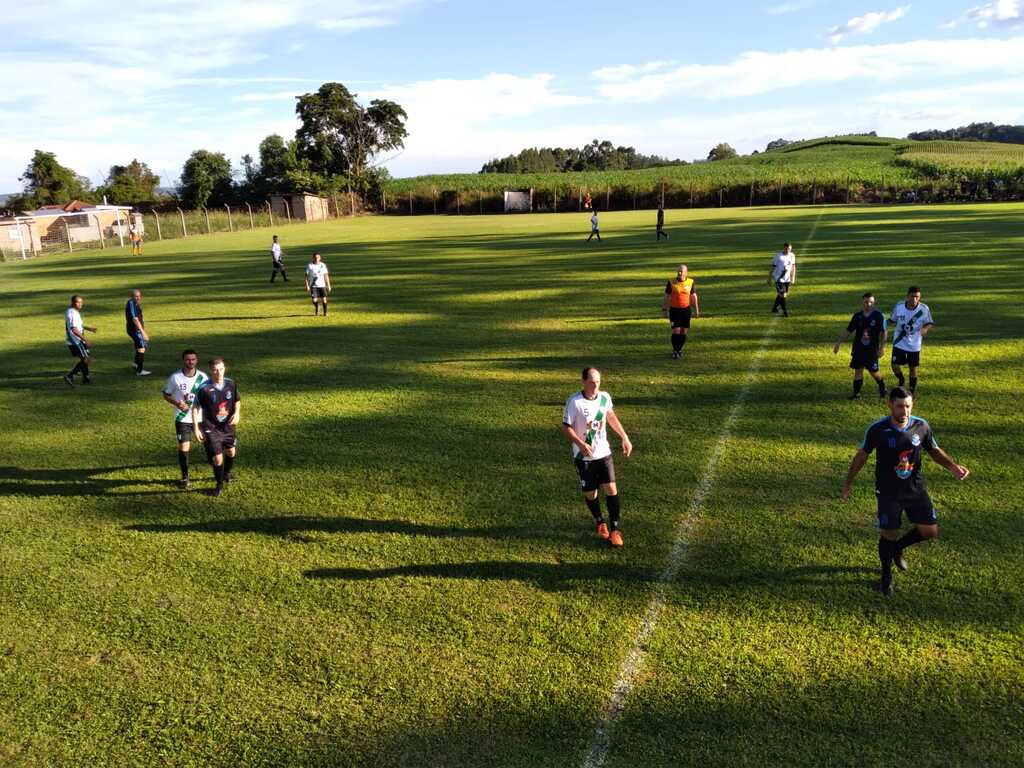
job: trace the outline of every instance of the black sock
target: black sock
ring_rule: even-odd
[[[277,270],[273,270],[275,271],[272,271],[272,275],[270,281],[271,283],[275,282],[275,281],[277,274]]]
[[[905,383],[905,381],[904,377],[902,373],[898,373],[896,374],[897,378],[897,383],[899,387],[903,387]]]
[[[322,304],[323,311],[323,315],[327,317],[328,311],[328,307],[326,301]]]
[[[788,312],[786,303],[786,299],[783,295],[780,299],[780,307],[782,310],[784,315],[788,315]]]
[[[598,497],[593,498],[595,499],[585,499],[586,504],[595,521],[600,523],[603,522],[600,506],[600,501]]]
[[[680,341],[681,334],[672,334],[671,337],[672,347],[675,353],[681,350],[682,345]]]
[[[143,371],[144,353],[136,351],[135,358],[135,364],[137,373]]]
[[[612,530],[617,530],[620,525],[620,509],[619,496],[617,495],[605,495],[605,502],[608,509],[610,522]]]
[[[78,373],[84,369],[83,363],[79,359],[79,361],[73,368],[68,375],[72,378]]]
[[[213,465],[213,472],[217,487],[223,485],[224,468],[223,464],[219,465],[215,463]]]
[[[780,305],[780,301],[781,297],[777,295],[775,300],[773,304],[772,310],[773,312],[777,311]]]
[[[896,551],[901,551],[924,540],[924,538],[919,529],[915,527],[902,536],[895,544]]]
[[[876,381],[878,389],[880,395],[885,395],[886,391],[886,386],[883,378]]]
[[[178,458],[182,479],[188,479],[189,475],[189,471],[188,452],[180,450],[178,452]]]
[[[881,565],[882,579],[885,580],[891,579],[892,572],[893,550],[895,543],[884,538],[880,537],[878,545],[878,549]]]
[[[316,317],[319,313],[319,307],[318,303],[314,301],[313,304],[314,310],[314,314]]]
[[[862,388],[863,384],[863,379],[853,379],[853,392],[855,395],[859,394]]]
[[[224,457],[224,462],[223,466],[224,470],[224,475],[227,476],[231,475],[235,457],[225,454]]]
[[[917,377],[911,376],[909,379],[909,387],[912,394],[916,389],[918,381]]]
[[[688,334],[684,333],[679,335],[680,341],[679,343],[680,351],[682,351],[682,347],[684,347],[688,338]]]
[[[85,361],[81,361],[79,365],[81,369],[84,382],[85,381],[90,381],[90,376],[89,365]]]

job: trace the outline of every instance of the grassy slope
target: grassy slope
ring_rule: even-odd
[[[324,252],[336,285],[332,318],[315,320],[296,285],[268,287],[264,232],[148,245],[141,261],[106,251],[4,266],[1,420],[7,443],[0,479],[0,760],[15,764],[174,765],[577,765],[690,499],[766,325],[771,295],[762,281],[768,257],[782,237],[803,243],[821,210],[787,210],[668,212],[672,240],[655,249],[649,214],[605,214],[606,243],[582,245],[585,218],[570,216],[370,219],[280,229],[295,276],[314,246]],[[1021,422],[1015,402],[1022,356],[1020,206],[825,210],[802,260],[791,320],[779,324],[652,644],[647,671],[613,737],[609,764],[883,764],[1021,764],[1024,715],[1019,517]],[[939,324],[926,345],[919,410],[951,453],[975,472],[962,486],[928,466],[945,538],[915,552],[890,604],[871,592],[875,537],[867,469],[851,504],[839,505],[835,494],[859,433],[880,411],[874,402],[846,403],[848,371],[828,350],[865,287],[875,289],[886,311],[910,281],[920,282]],[[168,411],[154,382],[131,377],[120,309],[133,286],[141,286],[154,343],[148,367],[166,375],[184,344],[227,356],[246,404],[237,482],[218,502],[170,489],[176,473]],[[619,460],[628,549],[613,554],[592,541],[556,423],[584,362],[598,363],[637,448],[633,461]],[[689,261],[706,308],[681,366],[668,359],[659,288],[678,259]],[[87,294],[86,321],[99,326],[96,387],[62,389],[61,308],[72,290]]]

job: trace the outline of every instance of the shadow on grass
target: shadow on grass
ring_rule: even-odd
[[[164,479],[137,478],[104,478],[100,475],[138,469],[160,468],[166,470],[166,465],[156,464],[138,464],[133,465],[98,468],[76,469],[29,469],[12,466],[0,466],[0,494],[28,496],[93,496],[107,494],[124,487],[156,484],[169,486],[169,491],[148,490],[135,492],[131,495],[162,495],[178,492],[172,489],[175,482]]]

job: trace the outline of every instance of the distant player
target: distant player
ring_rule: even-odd
[[[662,308],[662,312],[668,315],[671,327],[671,340],[673,351],[673,359],[681,359],[684,347],[688,337],[692,312],[694,316],[700,318],[699,300],[694,284],[694,280],[688,277],[687,265],[681,264],[678,268],[676,277],[666,283]]]
[[[96,333],[98,328],[83,325],[81,310],[84,304],[84,298],[79,295],[72,295],[69,307],[65,313],[66,344],[72,356],[79,360],[69,373],[63,376],[63,380],[70,386],[74,384],[74,376],[81,372],[83,385],[92,383],[89,367],[91,360],[91,344],[85,337],[85,332]]]
[[[130,226],[129,233],[132,249],[132,255],[137,256],[141,255],[142,249],[142,234],[134,224]]]
[[[562,431],[572,444],[572,452],[585,502],[594,519],[598,535],[616,548],[624,546],[620,526],[620,507],[611,448],[607,436],[608,425],[621,437],[623,454],[627,457],[631,455],[632,445],[614,410],[610,394],[600,389],[601,373],[593,366],[582,370],[582,390],[568,399],[563,414]],[[603,489],[612,531],[602,517],[598,489]]]
[[[289,281],[288,280],[283,260],[283,253],[280,245],[278,241],[278,236],[274,235],[272,239],[271,251],[272,261],[272,276],[269,282],[274,283],[279,270],[285,282]]]
[[[221,496],[224,484],[232,481],[232,470],[237,450],[236,428],[240,420],[241,411],[238,390],[233,380],[225,377],[225,364],[222,358],[216,357],[209,361],[210,378],[198,389],[193,405],[193,434],[196,440],[204,445],[208,459],[213,468],[215,486],[212,496]]]
[[[853,392],[849,399],[859,398],[863,383],[863,372],[866,368],[878,386],[879,397],[884,398],[886,394],[886,385],[879,369],[879,359],[883,356],[887,337],[886,320],[883,314],[875,308],[875,296],[867,291],[862,298],[862,309],[854,314],[833,348],[833,353],[838,354],[841,344],[852,334],[854,338],[852,345],[850,366],[854,371]]]
[[[786,298],[791,286],[795,284],[797,271],[796,262],[796,255],[793,251],[790,242],[785,242],[780,252],[774,257],[769,271],[768,283],[776,286],[777,295],[771,311],[776,314],[781,307],[784,316],[788,317]]]
[[[954,462],[937,444],[929,425],[925,420],[912,416],[913,395],[902,387],[895,387],[889,394],[889,415],[868,426],[858,450],[853,457],[841,494],[842,501],[848,500],[854,480],[872,452],[876,450],[875,486],[880,534],[878,549],[881,566],[881,591],[887,596],[892,596],[892,565],[906,572],[907,566],[902,554],[906,548],[924,540],[938,538],[937,517],[921,473],[922,449],[960,481],[970,475],[967,468]],[[903,536],[899,536],[904,510],[915,527]]]
[[[668,233],[664,231],[664,208],[663,204],[659,203],[656,222],[656,240],[660,241],[661,237],[669,238]]]
[[[319,303],[323,305],[323,314],[326,318],[328,311],[328,295],[331,291],[331,286],[328,266],[322,262],[320,253],[314,253],[312,260],[307,266],[305,276],[306,288],[311,297],[314,309],[314,315],[318,315]]]
[[[143,311],[141,305],[141,293],[139,289],[134,289],[125,307],[126,332],[132,340],[135,355],[133,364],[137,376],[147,376],[152,373],[143,367],[145,353],[149,342],[149,337],[144,326]]]
[[[198,358],[195,350],[187,349],[182,354],[182,365],[180,370],[173,373],[168,377],[163,392],[163,398],[175,408],[174,420],[178,450],[178,457],[181,474],[181,479],[178,483],[179,488],[186,490],[190,487],[189,464],[190,443],[194,428],[193,419],[193,407],[198,390],[209,378],[197,368]]]
[[[591,232],[586,242],[588,242],[596,236],[599,242],[601,241],[599,229],[598,211],[594,209],[590,220],[591,224]]]
[[[916,394],[921,351],[923,339],[930,331],[934,324],[930,310],[926,304],[921,303],[921,290],[916,286],[911,286],[907,292],[906,300],[895,304],[890,320],[893,327],[892,368],[900,387],[904,386],[905,381],[901,365],[909,366],[909,392]]]

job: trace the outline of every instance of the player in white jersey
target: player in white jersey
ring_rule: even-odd
[[[916,393],[921,348],[923,339],[929,332],[934,323],[930,310],[926,304],[921,303],[921,292],[918,286],[908,288],[906,300],[895,304],[890,320],[893,330],[893,339],[891,360],[893,372],[897,378],[899,386],[904,386],[905,379],[902,370],[903,364],[909,367],[909,389],[912,394]]]
[[[788,317],[788,310],[786,302],[786,297],[791,286],[795,284],[797,272],[796,255],[790,243],[786,242],[780,252],[776,254],[772,261],[768,276],[768,284],[774,283],[777,293],[771,312],[776,314],[781,307],[784,316]]]
[[[73,385],[75,374],[81,372],[83,384],[90,384],[91,380],[89,367],[91,360],[91,344],[85,337],[85,332],[96,333],[98,328],[84,325],[81,314],[81,310],[84,304],[84,298],[79,295],[72,295],[68,309],[65,312],[65,321],[66,343],[72,356],[79,360],[69,373],[64,375],[63,379],[69,386]]]
[[[278,236],[274,235],[272,238],[271,252],[272,260],[272,276],[269,282],[274,283],[279,270],[285,282],[289,282],[283,262],[283,253],[280,245],[278,241]]]
[[[324,317],[328,315],[328,295],[331,290],[331,286],[328,267],[322,262],[320,253],[313,253],[313,259],[307,266],[305,276],[306,290],[310,294],[314,308],[314,316],[318,314],[319,307],[318,302],[322,303]]]
[[[599,242],[601,241],[599,229],[598,209],[594,208],[592,214],[590,221],[591,223],[591,232],[586,242],[588,242],[596,236]]]
[[[189,455],[193,425],[193,405],[196,393],[209,377],[197,369],[198,355],[193,349],[186,349],[182,354],[182,368],[169,376],[163,390],[163,398],[175,408],[174,418],[181,478],[177,486],[185,491],[190,487],[189,468]]]
[[[632,445],[614,410],[610,394],[600,389],[601,374],[595,367],[585,367],[582,372],[582,390],[568,399],[563,414],[562,431],[572,444],[572,453],[585,502],[594,519],[598,535],[615,547],[623,547],[623,541],[620,526],[620,507],[611,448],[607,436],[607,426],[611,427],[621,438],[623,454],[627,457],[631,455]],[[602,517],[598,489],[603,489],[612,531]]]

